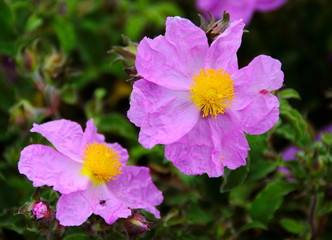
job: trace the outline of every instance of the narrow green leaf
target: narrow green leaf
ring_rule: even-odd
[[[249,229],[257,228],[265,230],[267,230],[267,226],[264,224],[260,222],[256,221],[252,221],[252,222],[246,224],[240,228],[239,233],[240,233]]]
[[[30,16],[27,21],[25,27],[25,31],[32,31],[36,29],[40,26],[41,26],[43,22],[43,18],[42,20],[38,15],[34,14]]]
[[[287,231],[294,234],[303,234],[306,230],[310,229],[310,228],[307,223],[303,222],[300,222],[292,219],[286,218],[284,218],[280,220],[280,225]]]
[[[299,94],[296,90],[288,88],[289,89],[282,90],[279,94],[282,99],[292,99],[290,98],[298,99],[300,100],[301,98]]]

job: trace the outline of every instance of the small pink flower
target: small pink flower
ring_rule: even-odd
[[[161,192],[154,185],[149,174],[149,169],[145,167],[127,166],[128,152],[117,143],[105,143],[103,135],[99,134],[91,119],[88,123],[84,133],[79,124],[68,120],[56,120],[39,125],[35,124],[30,131],[40,133],[50,141],[57,150],[48,146],[37,144],[30,145],[23,150],[18,165],[19,171],[30,179],[35,187],[47,185],[63,194],[57,204],[56,217],[62,226],[75,226],[83,224],[92,213],[99,215],[104,218],[107,223],[111,224],[119,218],[125,218],[131,215],[131,209],[142,208],[152,213],[159,219],[160,215],[155,206],[161,203],[163,199]]]
[[[49,214],[48,208],[46,204],[42,202],[37,202],[33,204],[32,209],[33,210],[31,210],[36,219],[41,219],[45,217]]]
[[[206,173],[211,177],[217,177],[222,175],[225,166],[230,169],[235,169],[246,164],[249,147],[244,132],[251,134],[262,134],[275,125],[279,117],[279,100],[269,92],[281,88],[283,81],[283,73],[281,69],[281,63],[277,60],[265,55],[258,56],[246,67],[238,69],[236,52],[240,46],[244,25],[241,20],[235,21],[209,46],[205,32],[188,20],[178,17],[169,17],[166,22],[166,31],[165,36],[159,36],[153,39],[145,38],[140,42],[136,59],[136,66],[138,73],[142,78],[134,83],[128,114],[130,121],[140,128],[139,141],[144,147],[149,149],[158,144],[165,144],[165,157],[185,174],[201,174]]]
[[[230,13],[231,20],[243,19],[244,23],[249,23],[254,11],[262,11],[262,12],[274,10],[278,8],[284,4],[288,0],[196,0],[197,8],[203,11],[209,11],[214,17],[218,19],[222,18],[224,11]]]

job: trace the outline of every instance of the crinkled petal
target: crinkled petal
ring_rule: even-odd
[[[53,186],[53,188],[63,194],[86,189],[88,184],[89,179],[85,176],[81,174],[82,165],[79,163],[70,159],[66,156],[58,152],[54,149],[48,146],[35,144],[27,147],[21,152],[21,156],[18,165],[19,172],[26,175],[33,183],[36,188],[43,185]]]
[[[277,9],[287,2],[287,0],[257,0],[256,7],[257,10],[262,11],[269,11]]]
[[[187,19],[182,18],[178,17],[168,17],[166,23],[166,28],[165,37],[172,43],[177,46],[178,53],[181,58],[181,62],[185,67],[189,75],[192,76],[193,73],[199,73],[199,69],[203,67],[204,63],[204,58],[207,51],[209,47],[207,38],[205,32],[199,27],[195,25]]]
[[[177,17],[172,18],[168,18],[166,24],[166,37],[162,36],[159,36],[153,39],[145,38],[141,41],[137,49],[138,51],[136,58],[136,68],[140,76],[149,81],[164,87],[175,90],[188,91],[193,81],[193,76],[195,76],[204,65],[204,57],[208,48],[208,43],[204,32],[188,20]]]
[[[81,139],[82,141],[83,132],[81,126],[73,121],[63,119],[59,120],[52,121],[38,125],[39,124],[33,124],[33,128],[29,131],[33,132],[37,132],[43,135],[47,140],[51,142],[56,149],[67,156],[76,161],[81,161],[80,149]]]
[[[149,172],[149,168],[143,167],[127,166],[122,169],[122,175],[117,176],[117,181],[111,181],[107,184],[109,188],[117,199],[132,209],[136,209],[140,208],[150,212],[158,218],[160,217],[160,212],[154,207],[160,204],[163,200],[162,194],[156,187],[153,183]]]
[[[117,199],[108,188],[106,184],[96,185],[92,185],[83,193],[84,197],[88,200],[94,214],[101,216],[105,221],[106,223],[111,224],[115,222],[119,218],[126,218],[131,215],[131,211],[127,205]]]
[[[82,155],[84,151],[85,150],[88,143],[103,143],[105,139],[104,135],[100,134],[98,134],[96,126],[95,127],[94,123],[93,119],[89,119],[86,124],[86,128],[83,134],[83,137],[81,142],[80,151]]]
[[[128,151],[119,144],[117,143],[105,143],[105,145],[116,150],[117,154],[118,153],[120,157],[120,161],[124,167],[127,163],[129,157],[128,152]]]
[[[245,158],[246,159],[249,148],[247,141],[239,126],[238,119],[229,112],[222,115],[220,114],[217,119],[209,117],[205,118],[200,118],[196,126],[186,135],[177,142],[165,146],[165,155],[168,160],[172,161],[179,170],[185,174],[201,174],[206,173],[211,177],[218,177],[222,175],[224,167],[225,166],[231,169],[234,169],[246,164]]]
[[[192,102],[189,92],[182,92],[170,90],[159,86],[153,83],[141,79],[135,82],[130,102],[131,107],[128,112],[128,117],[136,126],[141,127],[139,138],[139,142],[146,148],[151,148],[156,144],[168,144],[176,141],[186,134],[196,123],[200,113],[197,108]]]
[[[251,99],[247,101],[251,102],[243,109],[235,112],[240,120],[241,118],[241,124],[242,128],[246,133],[255,135],[262,134],[271,129],[277,122],[279,118],[279,102],[277,98],[270,93],[261,93],[256,95]]]
[[[216,133],[214,137],[215,141],[215,145],[220,144],[219,147],[221,148],[222,158],[222,163],[228,168],[232,170],[242,166],[246,165],[246,159],[248,155],[248,151],[250,150],[247,140],[243,131],[241,130],[240,125],[235,115],[230,110],[226,116],[217,120],[219,121],[213,121],[215,130],[215,133],[220,132],[222,135],[222,140],[218,141],[219,137]]]
[[[236,53],[240,46],[243,32],[244,24],[240,19],[231,23],[229,27],[220,35],[218,37],[211,45],[207,53],[205,60],[205,69],[223,69],[227,71],[227,73],[232,74],[238,70],[238,66]]]
[[[283,83],[283,78],[284,74],[281,70],[281,63],[277,60],[265,55],[262,55],[255,58],[248,66],[241,69],[236,73],[232,75],[234,82],[234,88],[236,95],[233,105],[233,109],[241,123],[242,129],[249,134],[261,134],[267,131],[275,125],[279,117],[279,100],[268,91],[270,91],[279,89]]]
[[[260,92],[265,90],[269,91],[276,90],[282,87],[284,75],[281,69],[281,65],[280,61],[269,56],[264,55],[260,55],[255,58],[251,61],[249,65],[239,70],[239,71],[232,75],[232,78],[234,81],[235,92],[243,92],[249,94],[256,94]]]
[[[62,195],[59,199],[57,203],[56,210],[56,217],[59,221],[61,225],[66,226],[78,226],[84,223],[92,213],[92,209],[89,203],[85,197],[83,195],[83,191],[78,191],[73,193]]]

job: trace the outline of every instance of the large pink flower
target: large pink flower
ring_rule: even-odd
[[[39,125],[35,124],[31,131],[40,133],[50,141],[57,150],[48,146],[37,144],[30,145],[23,150],[18,165],[19,171],[30,179],[35,187],[47,185],[63,194],[57,204],[56,218],[65,226],[75,226],[83,224],[92,213],[99,215],[104,218],[107,223],[111,224],[119,218],[125,218],[131,215],[131,209],[142,208],[152,213],[159,218],[159,211],[154,207],[161,203],[163,198],[161,193],[152,182],[148,167],[127,166],[128,152],[117,143],[105,143],[103,135],[98,134],[92,120],[88,120],[85,133],[79,124],[68,120],[56,120]]]
[[[278,8],[284,4],[288,0],[196,0],[197,8],[203,11],[209,11],[214,17],[218,19],[222,18],[224,10],[230,13],[231,20],[243,19],[244,22],[247,23],[249,22],[255,10],[256,11],[269,11],[274,10]]]
[[[246,159],[249,148],[244,132],[251,134],[261,134],[267,131],[278,121],[279,113],[279,100],[269,92],[278,89],[283,85],[283,75],[280,62],[268,56],[261,55],[257,57],[246,67],[238,69],[236,52],[240,46],[244,25],[241,20],[232,22],[229,28],[224,32],[209,46],[205,32],[187,20],[177,17],[169,17],[166,22],[166,31],[165,36],[159,36],[153,39],[145,38],[139,43],[136,61],[136,68],[142,79],[135,82],[132,92],[128,117],[136,126],[140,127],[139,141],[145,148],[151,148],[157,144],[165,144],[165,154],[167,159],[171,161],[185,174],[199,174],[206,173],[211,177],[217,177],[223,174],[224,166],[233,169],[246,164]]]

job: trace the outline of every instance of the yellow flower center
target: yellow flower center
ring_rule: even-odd
[[[84,159],[82,171],[82,174],[89,176],[94,184],[102,184],[111,180],[116,180],[115,176],[122,174],[121,169],[122,165],[120,161],[120,157],[116,150],[112,148],[106,146],[102,143],[95,143],[91,144],[87,144],[84,153],[83,159]]]
[[[235,95],[233,81],[230,76],[232,76],[222,69],[217,70],[213,69],[201,69],[199,74],[196,75],[193,79],[195,83],[191,86],[190,93],[192,93],[191,98],[193,99],[193,103],[198,106],[198,109],[202,111],[202,118],[211,115],[215,119],[219,113],[224,114],[226,109],[232,108],[232,102],[234,101]]]

